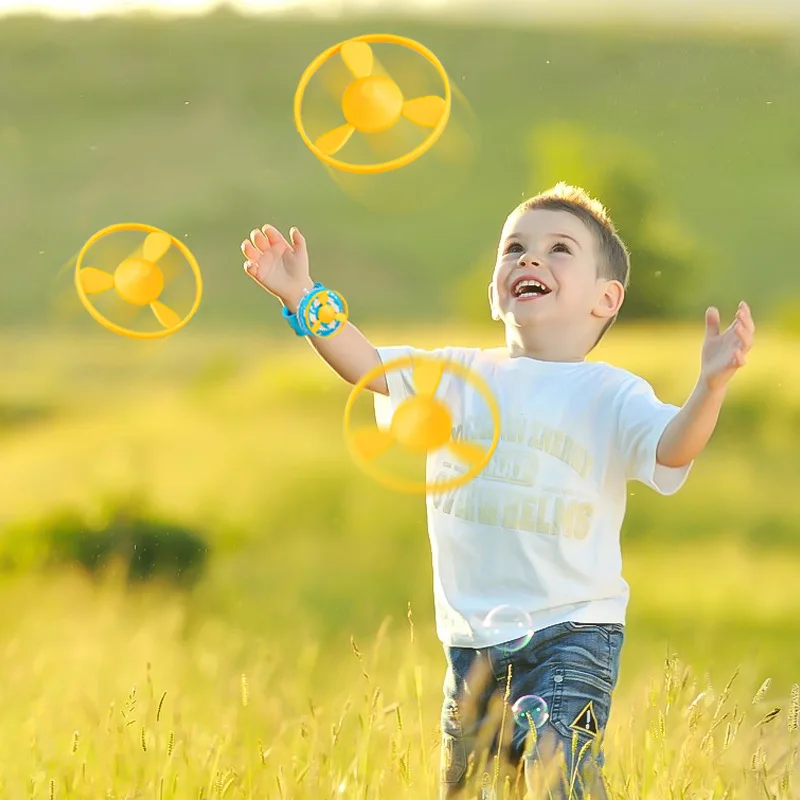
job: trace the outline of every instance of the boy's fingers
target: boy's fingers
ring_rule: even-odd
[[[297,228],[294,227],[290,229],[290,238],[292,246],[297,254],[305,254],[306,250],[306,243],[304,237]]]
[[[718,335],[720,331],[720,317],[718,309],[714,307],[709,307],[706,312],[705,316],[706,330],[708,334],[714,335]]]
[[[288,249],[290,246],[282,234],[272,225],[264,225],[261,230],[269,242],[272,247],[282,245],[282,249]]]
[[[741,324],[736,327],[735,331],[737,336],[746,349],[749,349],[752,344],[753,335],[750,329],[743,324]]]
[[[250,238],[253,244],[262,252],[266,251],[270,246],[268,239],[260,229],[255,229],[250,233]]]
[[[750,310],[746,303],[742,302],[737,312],[737,316],[742,322],[745,327],[752,332],[755,332],[755,327]]]
[[[249,240],[245,240],[241,245],[241,249],[246,259],[254,262],[258,260],[262,254],[260,250]]]

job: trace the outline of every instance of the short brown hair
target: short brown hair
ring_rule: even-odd
[[[533,210],[565,211],[579,218],[589,229],[593,235],[599,256],[598,270],[601,277],[619,281],[627,291],[630,275],[630,258],[628,250],[619,235],[605,207],[597,200],[593,198],[583,189],[560,182],[554,187],[526,200],[517,207],[516,212],[521,213]],[[616,315],[606,323],[598,338],[598,342],[615,320]]]

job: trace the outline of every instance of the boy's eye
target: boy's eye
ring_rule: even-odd
[[[571,250],[567,244],[563,242],[556,242],[551,249],[551,251],[571,253]]]
[[[505,252],[508,253],[521,251],[523,249],[521,244],[513,242],[506,246]]]

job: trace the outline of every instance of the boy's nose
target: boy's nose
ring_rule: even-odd
[[[539,267],[541,263],[539,260],[529,256],[529,257],[522,256],[518,262],[519,266],[524,267]]]

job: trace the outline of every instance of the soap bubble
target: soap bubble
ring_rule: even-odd
[[[512,707],[512,711],[516,724],[525,729],[539,729],[550,719],[549,710],[546,701],[542,698],[536,695],[524,695],[517,700]]]
[[[500,605],[491,610],[484,620],[483,625],[485,636],[501,643],[495,646],[507,653],[515,653],[525,648],[530,642],[534,634],[533,625],[529,614],[522,609],[509,605]]]

